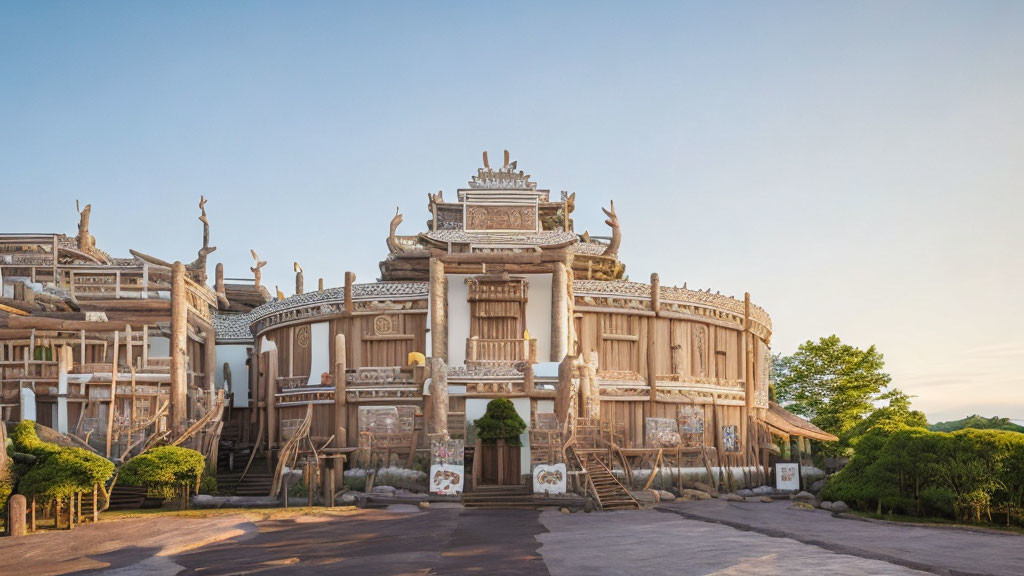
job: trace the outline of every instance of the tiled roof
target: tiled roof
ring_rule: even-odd
[[[532,232],[505,232],[497,231],[475,232],[467,232],[463,230],[437,230],[424,233],[425,237],[436,241],[458,243],[489,244],[504,244],[550,246],[567,244],[577,241],[577,236],[572,232],[559,230]]]
[[[608,247],[607,245],[594,242],[585,243],[584,241],[571,246],[571,250],[576,253],[590,255],[602,255]]]
[[[318,304],[333,303],[344,303],[344,287],[337,287],[318,291],[307,292],[299,295],[294,295],[283,300],[274,300],[258,307],[250,312],[250,324],[279,311],[298,308],[304,308]],[[428,282],[419,282],[401,281],[397,282],[382,282],[358,284],[353,285],[353,300],[382,299],[391,299],[396,300],[425,298],[428,294]]]
[[[236,342],[240,341],[251,342],[253,339],[249,326],[251,322],[252,312],[247,313],[227,314],[214,313],[212,317],[216,335],[217,342]]]
[[[822,430],[809,421],[791,413],[775,402],[770,402],[768,411],[766,415],[766,423],[770,426],[788,434],[825,441],[838,441],[837,437]]]

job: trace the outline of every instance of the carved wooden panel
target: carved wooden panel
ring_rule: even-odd
[[[528,230],[532,231],[537,229],[538,221],[537,207],[535,205],[521,206],[470,205],[466,207],[466,213],[465,230]]]

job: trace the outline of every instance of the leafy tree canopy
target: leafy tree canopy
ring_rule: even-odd
[[[954,421],[942,422],[927,426],[930,431],[950,432],[965,429],[977,429],[982,430],[987,429],[1011,431],[1024,433],[1024,426],[1017,425],[1007,418],[994,417],[990,418],[985,418],[975,414],[963,419]]]
[[[885,399],[896,400],[893,410],[898,412],[907,395],[885,396],[892,378],[885,372],[883,355],[872,346],[864,350],[842,343],[837,336],[833,335],[801,344],[792,356],[774,356],[773,363],[776,396],[786,409],[809,419],[821,429],[841,437],[875,410],[874,402]],[[902,408],[909,411],[909,402]]]

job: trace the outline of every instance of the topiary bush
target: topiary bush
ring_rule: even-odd
[[[510,446],[521,446],[520,436],[527,428],[526,424],[516,411],[512,402],[505,398],[496,398],[488,403],[485,414],[474,422],[477,430],[477,437],[481,439],[484,444],[495,444],[499,440],[505,440]]]
[[[11,435],[14,450],[32,456],[35,461],[18,463],[18,493],[28,496],[47,499],[52,498],[65,498],[80,492],[90,492],[95,485],[105,483],[114,473],[114,464],[101,456],[76,447],[62,447],[39,440],[35,430],[35,423],[31,421],[22,421],[15,428]]]
[[[202,454],[194,450],[175,446],[160,446],[149,450],[129,460],[119,471],[120,481],[128,485],[139,485],[147,487],[152,494],[167,499],[173,498],[179,489],[185,487],[194,487],[200,484],[205,466],[205,460]]]

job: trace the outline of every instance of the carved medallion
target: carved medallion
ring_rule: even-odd
[[[309,326],[302,326],[297,328],[295,337],[297,345],[302,348],[308,348],[310,341],[310,331]]]
[[[374,332],[375,335],[388,335],[396,333],[397,323],[397,318],[387,315],[380,315],[375,317],[373,322]]]

